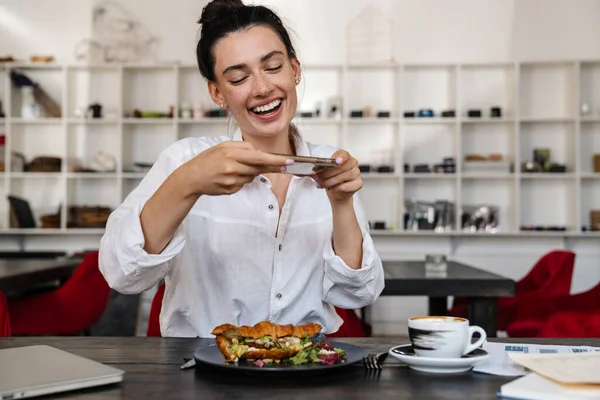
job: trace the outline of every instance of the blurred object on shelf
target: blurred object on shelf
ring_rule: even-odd
[[[434,111],[431,109],[422,109],[418,111],[418,117],[422,117],[420,118],[427,117],[434,117],[435,115]]]
[[[16,152],[12,151],[14,152],[11,152],[11,172],[23,172],[25,171],[26,161],[25,157],[22,153]]]
[[[11,56],[3,56],[5,57],[0,57],[0,63],[13,63],[17,61],[16,59],[15,59]]]
[[[480,232],[497,233],[499,230],[499,206],[483,204],[481,205],[463,205],[461,220],[461,224],[463,232]]]
[[[355,16],[346,27],[346,55],[348,64],[380,64],[393,62],[392,41],[392,20],[385,15],[382,11],[370,3]]]
[[[116,159],[113,155],[106,153],[102,151],[97,151],[91,158],[88,164],[88,169],[95,172],[112,172],[116,171],[116,167],[117,163]]]
[[[328,118],[333,118],[339,120],[342,118],[343,112],[342,108],[343,100],[341,96],[333,96],[327,98],[325,104],[326,102],[326,112],[323,114]]]
[[[133,170],[136,172],[147,172],[152,168],[153,164],[154,163],[138,162],[134,162],[133,166]]]
[[[443,110],[441,113],[441,117],[446,118],[455,118],[456,114],[455,110]]]
[[[600,210],[591,210],[590,213],[590,227],[592,231],[600,231]]]
[[[415,164],[413,167],[413,172],[416,173],[430,173],[432,172],[430,166],[427,164]]]
[[[91,113],[91,118],[98,119],[102,118],[102,105],[98,103],[92,103],[88,108],[88,109]]]
[[[506,173],[513,172],[512,163],[503,160],[503,155],[499,153],[491,153],[486,156],[479,154],[469,154],[465,155],[463,165],[463,172],[479,172],[502,173]]]
[[[392,165],[381,165],[377,167],[376,171],[379,173],[393,173],[394,171],[394,166]]]
[[[51,63],[55,61],[54,56],[50,55],[31,55],[30,58],[30,62],[33,63]]]
[[[549,173],[564,173],[568,171],[566,165],[551,162],[551,150],[546,148],[538,148],[533,150],[533,161],[527,161],[521,163],[521,172],[530,173],[538,172]]]
[[[371,166],[369,165],[364,164],[360,164],[358,167],[360,172],[367,173],[371,171]]]
[[[69,209],[69,216],[67,226],[69,228],[104,228],[111,212],[111,208],[98,206],[93,207],[87,206],[71,206]]]
[[[215,109],[210,109],[205,111],[204,116],[207,118],[226,118],[229,116],[229,112],[227,109],[217,108]]]
[[[134,109],[131,116],[134,118],[145,118],[152,119],[169,118],[173,118],[173,107],[171,106],[169,113],[162,112],[158,111],[143,111],[138,109]]]
[[[405,118],[414,118],[416,116],[414,111],[407,111],[403,113],[404,117]]]
[[[104,1],[94,5],[92,17],[92,37],[81,40],[75,46],[75,57],[77,61],[91,63],[96,62],[130,62],[155,61],[157,48],[160,41],[158,37],[154,36],[122,6],[113,1]]]
[[[419,201],[408,198],[405,202],[405,211],[404,220],[405,230],[410,231],[424,231],[447,232],[453,229],[455,219],[454,210],[454,203],[444,200],[438,200],[434,203]]]
[[[501,107],[496,106],[490,108],[490,117],[493,118],[501,118],[502,116],[502,111]]]
[[[193,108],[193,119],[196,120],[202,120],[204,117],[204,108],[202,104],[200,103],[196,103]]]
[[[6,168],[5,163],[5,151],[6,137],[3,133],[0,136],[0,172],[5,172]]]
[[[520,227],[521,232],[522,231],[539,231],[558,232],[562,232],[567,231],[566,226],[558,225],[525,225]]]
[[[372,109],[370,106],[368,106],[363,109],[363,115],[365,118],[369,118],[372,117],[373,114]]]
[[[1,97],[2,97],[0,94],[0,118],[5,118],[6,115],[5,114],[3,107],[3,103]]]
[[[41,223],[41,228],[50,229],[59,229],[60,227],[61,222],[62,207],[60,206],[59,205],[57,213],[51,214],[43,215],[40,217]]]
[[[363,111],[361,110],[351,110],[350,115],[351,118],[362,118],[363,116]]]
[[[25,172],[61,172],[62,159],[60,157],[48,156],[39,156],[34,158],[31,162],[27,164],[25,168]]]
[[[368,222],[370,229],[375,230],[385,230],[387,229],[385,221],[368,221]]]
[[[593,157],[594,172],[600,172],[600,154],[594,154]]]
[[[447,174],[451,174],[456,172],[456,166],[455,161],[453,157],[447,157],[443,159],[442,163],[433,165],[433,170],[429,164],[414,164],[413,169],[414,173],[433,173],[441,174],[445,173]],[[406,173],[410,171],[410,166],[407,162],[404,165],[404,172]]]
[[[37,225],[32,211],[28,201],[23,198],[11,195],[7,196],[10,206],[10,228],[36,228]]]
[[[589,106],[587,102],[583,102],[581,106],[581,115],[588,115],[590,110]]]
[[[24,119],[36,119],[46,117],[40,107],[35,100],[33,92],[33,87],[26,86],[21,88],[21,117]]]
[[[38,84],[34,82],[25,75],[14,70],[11,70],[10,75],[12,83],[18,88],[22,89],[28,87],[33,88],[33,96],[36,102],[43,108],[47,115],[53,118],[61,118],[62,114],[60,105],[53,100]],[[26,101],[23,98],[23,103]]]
[[[480,118],[482,115],[482,113],[480,109],[471,109],[467,111],[467,116],[470,118]]]
[[[180,118],[184,120],[188,120],[192,118],[192,109],[190,103],[184,100],[181,104],[180,107]]]
[[[377,114],[377,118],[390,118],[391,114],[389,111],[378,111]]]

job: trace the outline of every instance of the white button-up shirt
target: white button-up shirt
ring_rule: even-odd
[[[358,195],[354,194],[354,208],[363,236],[361,269],[351,269],[334,251],[332,245],[332,210],[325,191],[319,189],[310,177],[292,177],[283,209],[279,218],[279,206],[268,179],[261,175],[233,195],[201,196],[179,227],[167,247],[159,254],[149,254],[144,251],[144,238],[139,217],[145,203],[174,170],[206,149],[227,140],[242,140],[239,128],[232,138],[227,136],[188,138],[175,142],[164,151],[140,184],[110,216],[100,246],[100,269],[110,286],[121,293],[133,294],[148,290],[164,278],[166,287],[160,318],[161,335],[166,336],[193,337],[211,337],[211,330],[220,324],[253,325],[266,319],[278,324],[301,324],[312,322],[322,324],[324,333],[336,332],[342,322],[333,306],[348,309],[361,308],[374,302],[383,290],[384,280],[382,264],[368,231],[368,225]],[[313,145],[297,139],[297,154],[329,158],[336,149],[329,146]]]

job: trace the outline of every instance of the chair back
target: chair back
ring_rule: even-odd
[[[148,337],[161,337],[160,324],[160,314],[162,307],[162,303],[164,295],[165,288],[165,284],[163,282],[159,287],[152,300],[151,307],[148,319],[147,334]]]
[[[11,337],[11,332],[10,319],[8,305],[6,297],[4,293],[0,291],[0,337]]]
[[[13,335],[69,335],[78,334],[87,330],[99,320],[106,309],[110,294],[110,288],[100,271],[98,265],[98,251],[94,251],[87,254],[69,279],[60,287],[53,291],[15,299],[10,303],[11,313],[11,323]]]
[[[554,250],[542,256],[526,276],[516,283],[516,295],[518,297],[527,293],[543,294],[546,296],[554,296],[567,295],[570,293],[576,254],[574,252],[565,250]]]

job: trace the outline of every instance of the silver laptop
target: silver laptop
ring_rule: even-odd
[[[20,399],[115,383],[123,380],[124,371],[50,346],[41,345],[4,349],[0,350],[0,399]]]

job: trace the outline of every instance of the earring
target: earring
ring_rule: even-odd
[[[300,77],[298,77],[295,82],[296,82],[297,86],[299,84],[301,80]]]
[[[225,108],[225,105],[223,104],[221,104],[221,108]]]

